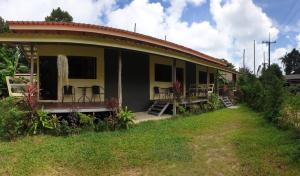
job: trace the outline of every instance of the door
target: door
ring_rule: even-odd
[[[184,72],[183,68],[176,68],[176,80],[180,82],[182,86],[183,84],[184,86]]]
[[[57,68],[57,57],[55,56],[40,56],[39,59],[39,74],[40,94],[40,100],[57,100],[57,88],[58,80],[57,75],[58,77]]]
[[[149,55],[135,52],[125,51],[122,54],[122,84],[123,106],[128,106],[129,109],[136,112],[141,111],[146,111],[149,106],[150,89],[149,86]]]

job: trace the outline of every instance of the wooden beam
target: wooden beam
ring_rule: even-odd
[[[34,68],[34,62],[33,49],[33,45],[32,43],[30,47],[31,49],[30,64],[31,64],[30,79],[31,84],[33,84],[33,80]]]
[[[122,55],[121,50],[119,50],[118,63],[118,97],[119,107],[122,107]]]
[[[173,85],[175,83],[177,78],[176,77],[176,59],[173,59],[173,64],[172,75],[172,79]],[[176,97],[174,96],[175,90],[172,92],[174,92],[173,95],[173,116],[176,116]]]

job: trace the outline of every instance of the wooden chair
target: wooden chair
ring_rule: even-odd
[[[169,88],[161,88],[156,86],[154,87],[153,88],[154,92],[153,99],[155,99],[155,97],[158,97],[158,99],[162,100],[160,99],[164,98],[166,99],[169,93],[167,92],[169,92]]]
[[[100,103],[101,101],[101,95],[104,95],[104,88],[101,86],[94,85],[93,87],[92,85],[92,94],[91,101],[96,102],[96,98],[98,95]]]
[[[64,87],[63,85],[62,92],[62,103],[64,102],[64,98],[68,96],[71,96],[72,98],[72,102],[75,102],[75,88],[73,86],[69,85],[65,85]]]
[[[209,84],[208,87],[207,93],[210,94],[212,94],[214,91],[214,84]]]

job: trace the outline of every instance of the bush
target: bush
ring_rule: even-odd
[[[32,134],[37,134],[45,132],[50,130],[54,128],[52,119],[51,118],[48,113],[43,110],[38,110],[36,114],[36,116],[34,116],[32,120],[32,124],[30,128],[29,129],[29,133]]]
[[[59,129],[59,134],[63,136],[66,136],[72,134],[72,129],[71,129],[67,120],[62,120],[58,129]]]
[[[0,136],[6,139],[12,140],[16,138],[18,136],[16,135],[22,134],[22,131],[23,117],[25,114],[23,111],[19,110],[18,106],[16,106],[16,100],[10,97],[0,101],[0,114],[1,112],[0,121]]]
[[[117,123],[117,128],[120,129],[129,129],[129,127],[132,123],[133,125],[134,113],[132,111],[128,110],[128,108],[126,107],[121,109],[119,109],[121,110],[117,112],[117,116],[118,120]]]
[[[188,112],[186,108],[184,107],[186,106],[181,105],[177,105],[177,110],[178,114],[185,116],[189,115],[188,114]]]
[[[80,125],[81,128],[89,130],[94,129],[94,120],[96,118],[90,115],[87,115],[82,113],[78,113]]]
[[[280,127],[294,127],[299,130],[300,130],[300,96],[299,94],[297,95],[289,95],[285,100],[282,106],[280,113],[281,116],[278,119],[278,120]]]
[[[197,114],[202,112],[200,105],[196,104],[191,104],[190,109],[189,107],[189,112],[193,114]]]
[[[109,129],[108,125],[106,120],[104,120],[98,119],[95,124],[95,131],[98,132],[108,131]]]
[[[279,67],[275,64],[272,64],[267,70],[263,70],[262,74],[260,78],[256,78],[256,76],[249,73],[245,73],[239,77],[239,82],[240,90],[242,91],[241,95],[243,95],[242,100],[246,103],[253,109],[260,112],[263,112],[265,117],[269,120],[273,121],[277,119],[285,96],[286,96],[286,91],[284,86],[283,77]]]

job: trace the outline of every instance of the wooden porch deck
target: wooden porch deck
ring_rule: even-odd
[[[44,103],[39,103],[39,107],[44,109],[46,112],[53,113],[69,113],[74,111],[79,112],[106,112],[110,111],[105,105],[104,103],[97,103],[99,102],[93,103],[88,102],[86,103],[72,103],[66,102],[62,103],[60,102],[50,103],[46,103],[42,102]]]

